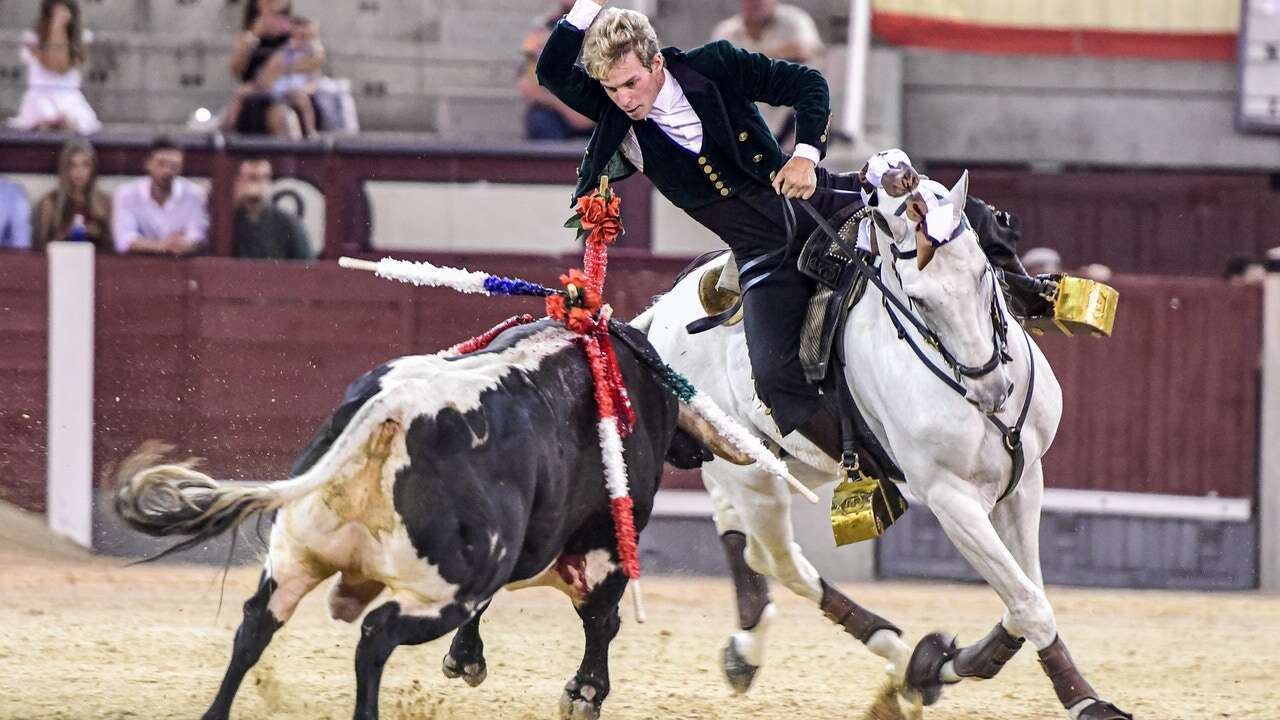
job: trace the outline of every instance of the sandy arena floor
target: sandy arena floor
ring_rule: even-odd
[[[205,709],[223,672],[242,603],[253,587],[256,570],[238,569],[229,574],[221,615],[217,614],[220,572],[210,567],[173,565],[124,568],[121,563],[18,542],[0,535],[0,720],[196,718]],[[732,624],[730,588],[726,580],[654,578],[643,581],[650,622],[637,626],[627,603],[623,629],[612,648],[613,693],[604,707],[607,718],[859,718],[883,679],[879,661],[823,619],[817,610],[785,592],[774,592],[781,608],[766,667],[749,695],[735,698],[719,674],[717,652]],[[1275,679],[1280,653],[1280,598],[1273,595],[1095,591],[1052,588],[1060,628],[1085,672],[1100,691],[1143,720],[1205,720],[1221,718],[1280,719],[1280,686]],[[566,598],[553,591],[541,589],[499,594],[482,624],[490,675],[476,690],[444,678],[438,668],[448,640],[398,649],[389,664],[382,694],[383,717],[395,720],[462,718],[555,718],[559,692],[578,664],[583,635]],[[359,629],[326,618],[323,588],[305,599],[295,619],[279,633],[239,695],[233,717],[292,720],[351,717],[353,652]],[[951,628],[965,640],[981,636],[999,616],[998,599],[984,586],[883,583],[843,586],[847,592],[906,627],[910,641],[935,628]],[[996,680],[953,687],[925,717],[939,720],[965,718],[1050,719],[1063,717],[1030,649],[1025,649]]]

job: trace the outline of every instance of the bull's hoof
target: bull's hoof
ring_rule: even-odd
[[[487,668],[483,657],[476,662],[462,664],[450,654],[445,654],[442,663],[442,671],[445,676],[452,679],[461,677],[469,686],[475,687],[483,683],[487,676]]]
[[[603,702],[605,693],[599,688],[590,682],[583,682],[576,678],[568,682],[560,699],[559,707],[561,720],[598,720],[601,715],[601,706]]]
[[[746,693],[752,685],[755,677],[760,668],[749,663],[738,650],[736,637],[731,637],[722,652],[722,668],[728,682],[736,694]]]
[[[1121,710],[1109,702],[1099,700],[1086,707],[1078,716],[1076,720],[1133,720],[1133,716]]]
[[[937,702],[940,698],[943,687],[941,671],[945,663],[954,657],[957,647],[953,637],[949,640],[941,633],[931,633],[920,640],[913,652],[908,664],[906,675],[906,683],[908,690],[918,694],[923,705],[928,706]]]

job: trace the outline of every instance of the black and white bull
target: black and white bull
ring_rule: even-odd
[[[118,474],[117,511],[133,528],[155,535],[191,535],[172,549],[191,546],[237,525],[252,513],[275,510],[266,562],[257,591],[246,603],[228,669],[205,719],[227,719],[237,689],[276,631],[290,618],[301,598],[330,576],[338,575],[328,598],[331,617],[353,623],[385,589],[390,597],[365,616],[356,652],[356,719],[377,718],[380,679],[385,662],[398,645],[426,643],[460,627],[444,660],[444,674],[478,685],[486,673],[478,621],[495,593],[505,586],[554,585],[569,594],[585,628],[585,653],[560,701],[562,716],[596,718],[609,691],[608,648],[620,625],[618,605],[628,580],[619,566],[600,449],[591,373],[571,332],[546,320],[505,332],[484,351],[462,356],[408,356],[389,362],[358,378],[293,467],[290,479],[256,487],[226,487],[184,463],[162,464],[157,446],[146,446],[123,464]],[[733,456],[725,442],[688,418],[635,353],[651,351],[644,337],[615,323],[615,332],[629,332],[628,342],[613,342],[636,413],[635,431],[623,442],[637,530],[647,524],[667,452],[675,445],[690,449],[690,435],[677,432],[677,421],[703,444]]]

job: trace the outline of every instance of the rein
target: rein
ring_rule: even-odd
[[[960,377],[978,378],[988,374],[1001,364],[1013,361],[1007,350],[1007,321],[1000,303],[995,278],[989,264],[987,271],[991,274],[993,291],[992,305],[993,337],[993,352],[991,358],[981,366],[965,366],[946,347],[939,336],[930,328],[900,299],[888,289],[880,275],[834,229],[807,200],[796,200],[822,231],[848,255],[854,268],[881,292],[885,309],[896,329],[899,339],[905,340],[922,363],[951,389],[963,397],[967,392]],[[1034,390],[1035,366],[1028,335],[1023,331],[1027,346],[1030,371],[1027,390],[1017,421],[1010,427],[993,414],[984,415],[1001,434],[1004,447],[1011,457],[1012,468],[1010,481],[996,502],[1002,501],[1018,487],[1025,464],[1025,456],[1020,434],[1028,414]],[[953,372],[949,375],[932,361],[907,330],[894,308],[913,325],[925,342],[934,348]],[[899,253],[895,244],[889,243],[894,260],[915,258],[916,250]]]

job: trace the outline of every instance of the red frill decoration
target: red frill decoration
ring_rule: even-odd
[[[611,499],[611,510],[615,526],[616,540],[620,562],[623,570],[630,579],[637,579],[641,576],[638,556],[637,535],[634,523],[633,508],[633,502],[630,495]]]
[[[533,322],[535,318],[530,314],[526,313],[505,320],[484,333],[453,346],[445,352],[452,354],[466,354],[486,348],[498,335],[515,326]]]
[[[597,334],[586,335],[582,342],[584,351],[592,372],[595,398],[597,402],[597,418],[602,419],[616,417],[614,405],[614,396],[610,388],[609,370],[605,354],[602,350]]]
[[[620,410],[616,415],[620,436],[625,438],[633,432],[636,419],[635,412],[633,407],[606,327],[597,330],[597,336],[604,358],[606,367],[608,371],[608,383],[612,394],[612,398],[615,411]]]

